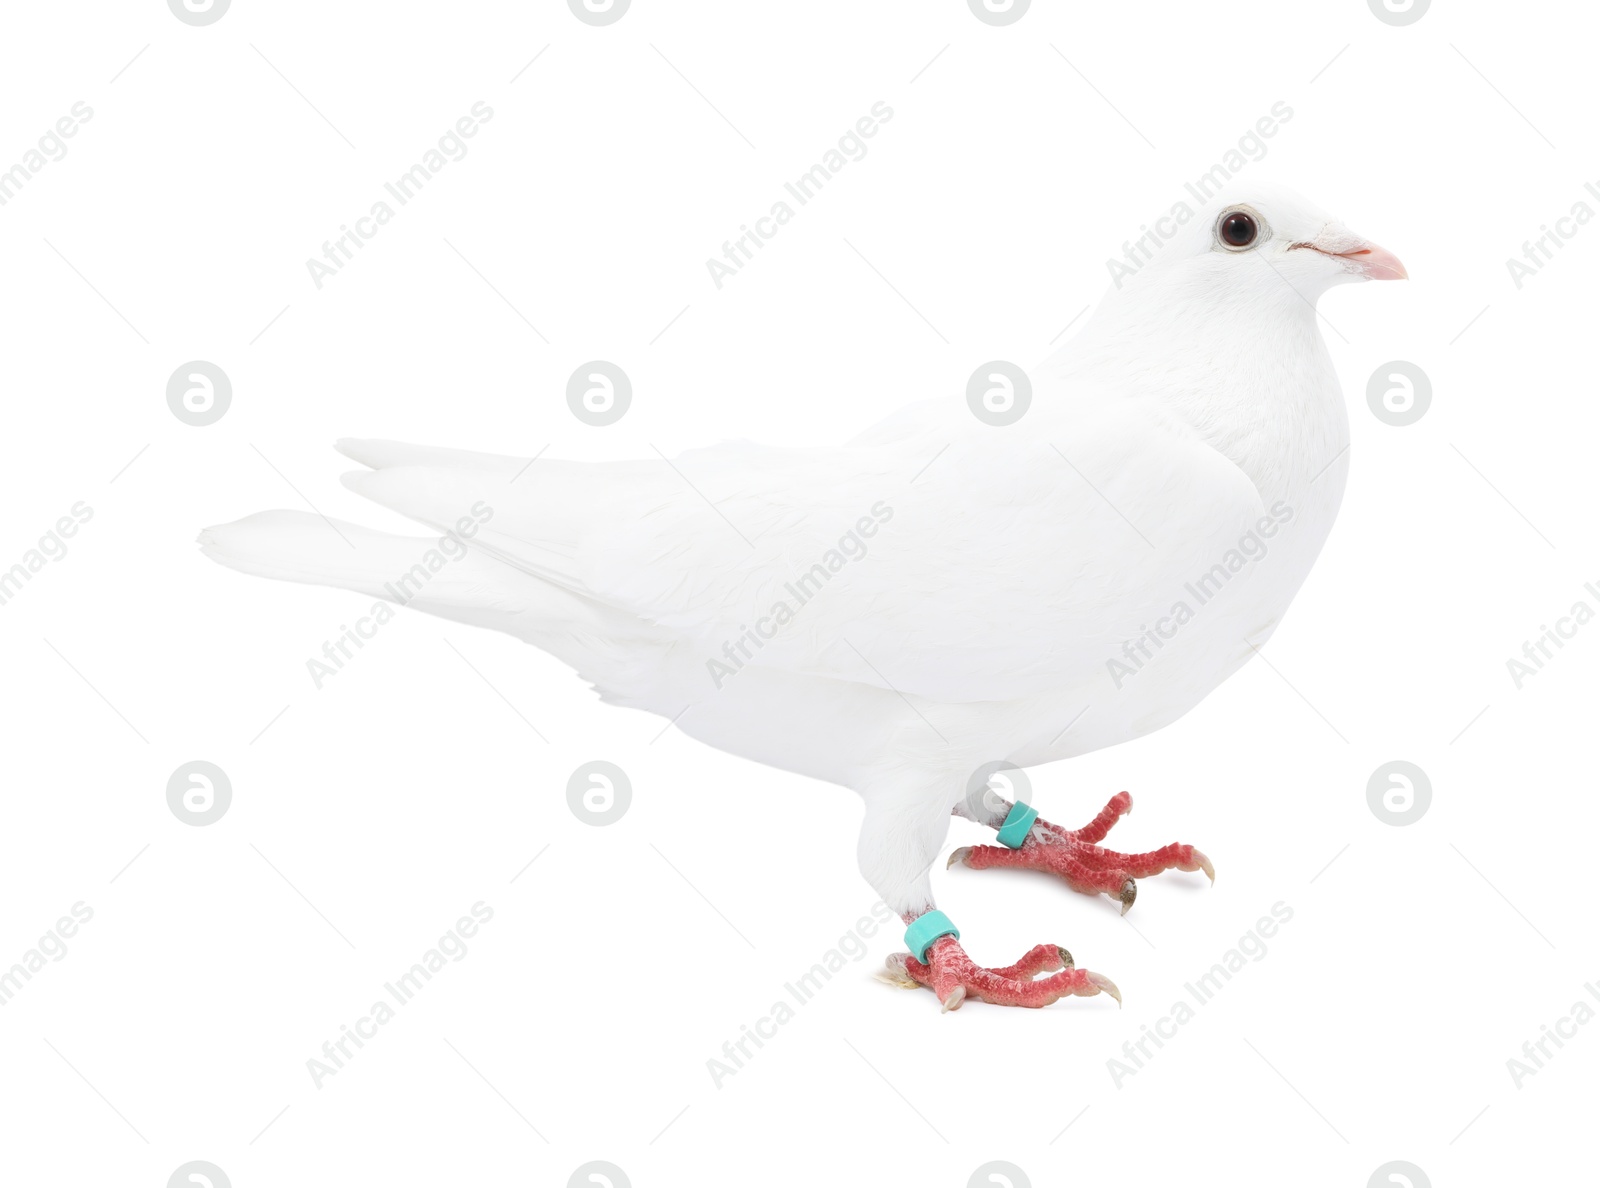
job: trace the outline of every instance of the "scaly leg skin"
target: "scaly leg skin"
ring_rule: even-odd
[[[1132,798],[1125,790],[1115,795],[1089,824],[1078,830],[1067,830],[1038,818],[1021,848],[1014,850],[1004,846],[959,847],[951,856],[948,866],[959,862],[976,871],[996,867],[1024,868],[1057,874],[1073,889],[1086,894],[1104,894],[1119,902],[1125,915],[1138,895],[1136,879],[1149,877],[1174,868],[1185,872],[1203,871],[1214,884],[1214,868],[1204,854],[1192,846],[1176,843],[1143,854],[1126,854],[1102,848],[1097,844],[1120,818],[1131,810]]]
[[[883,782],[862,795],[866,803],[858,852],[862,873],[890,909],[908,925],[935,909],[929,876],[949,830],[949,802],[929,795],[939,785],[937,775]],[[926,963],[907,952],[892,955],[878,976],[891,984],[914,989],[925,985],[934,991],[945,1011],[956,1009],[969,994],[995,1004],[1041,1008],[1067,995],[1088,996],[1105,992],[1122,1001],[1114,984],[1103,976],[1075,968],[1066,950],[1054,945],[1038,945],[1013,965],[990,970],[973,963],[954,935],[946,934],[925,947]]]
[[[993,1004],[1037,1008],[1045,1007],[1066,996],[1091,996],[1105,992],[1121,1003],[1121,996],[1115,984],[1102,975],[1075,968],[1070,952],[1058,946],[1042,944],[1034,947],[1014,965],[992,969],[976,966],[953,935],[938,938],[928,950],[928,965],[906,952],[888,957],[885,980],[907,987],[925,986],[934,991],[944,1011],[957,1010],[968,996]],[[1050,976],[1036,978],[1042,972]]]

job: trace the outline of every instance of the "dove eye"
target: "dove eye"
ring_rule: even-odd
[[[1255,218],[1247,212],[1235,210],[1224,214],[1218,224],[1218,234],[1223,243],[1233,248],[1247,248],[1255,242],[1258,236],[1258,228]]]

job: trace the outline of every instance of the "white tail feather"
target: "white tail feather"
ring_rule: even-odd
[[[643,694],[653,668],[648,658],[671,646],[673,637],[649,624],[516,569],[452,537],[402,537],[296,511],[268,511],[204,530],[198,539],[204,554],[222,565],[257,576],[351,590],[459,622],[507,632],[553,654],[598,686],[608,699],[635,704]]]

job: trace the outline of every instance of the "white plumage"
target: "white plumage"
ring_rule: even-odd
[[[868,804],[859,850],[862,873],[895,911],[911,917],[932,906],[928,874],[975,768],[996,760],[1032,765],[1124,741],[1174,721],[1247,660],[1278,624],[1331,528],[1345,482],[1348,427],[1338,384],[1316,322],[1315,299],[1336,282],[1403,273],[1396,261],[1292,194],[1252,187],[1200,213],[1104,302],[1079,337],[1033,373],[1033,405],[1017,423],[999,428],[976,419],[959,397],[913,404],[839,449],[784,449],[734,442],[662,460],[597,465],[515,458],[374,441],[340,441],[338,449],[370,469],[344,477],[352,490],[440,531],[490,508],[461,559],[442,569],[407,605],[516,635],[569,663],[609,701],[658,713],[703,742],[760,762],[855,788]],[[340,525],[353,551],[316,516],[270,511],[203,533],[206,555],[249,574],[356,589],[378,597],[433,544]],[[1243,210],[1256,222],[1257,239],[1242,248],[1223,239],[1222,220]]]

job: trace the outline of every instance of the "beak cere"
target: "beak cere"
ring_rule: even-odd
[[[1408,274],[1402,262],[1390,251],[1342,230],[1329,227],[1315,241],[1293,244],[1293,248],[1307,248],[1345,261],[1348,270],[1371,280],[1408,279]]]

